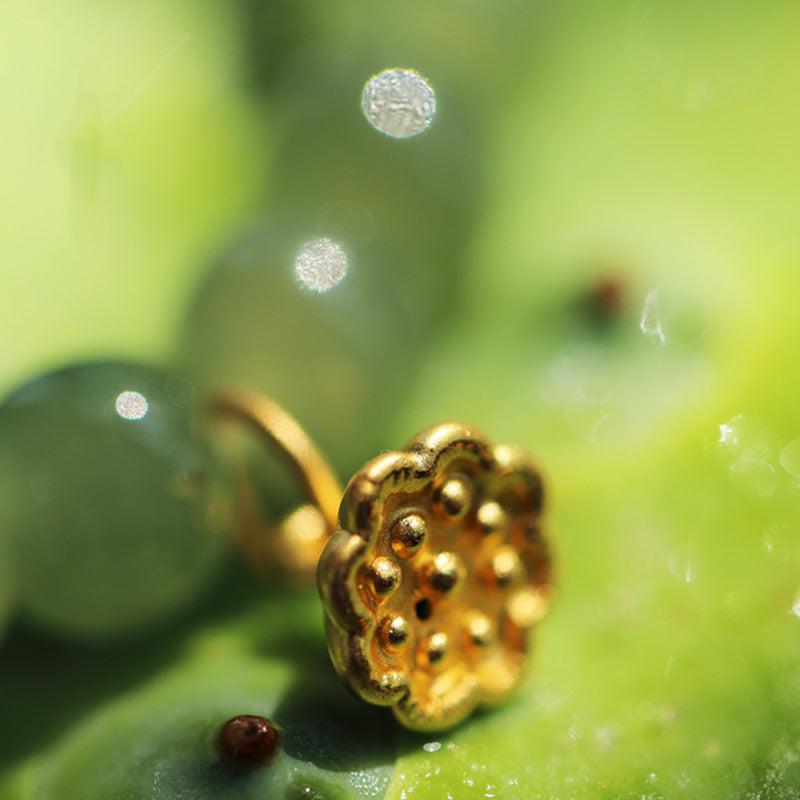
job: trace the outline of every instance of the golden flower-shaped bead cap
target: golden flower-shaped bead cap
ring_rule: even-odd
[[[520,450],[505,446],[492,447],[476,430],[453,422],[426,429],[402,451],[380,455],[355,474],[346,488],[339,512],[340,531],[329,538],[318,567],[318,583],[325,608],[329,650],[337,671],[356,693],[371,703],[392,706],[397,718],[409,728],[428,731],[442,730],[463,720],[478,704],[490,705],[505,699],[519,684],[526,659],[528,629],[543,616],[552,593],[550,554],[540,526],[542,490],[540,475]]]

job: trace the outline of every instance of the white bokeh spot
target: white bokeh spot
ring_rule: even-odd
[[[312,241],[303,246],[296,258],[295,265],[295,271],[298,278],[307,288],[320,293],[326,292],[338,284],[345,277],[348,267],[348,262],[346,254],[342,248],[330,239],[325,238]]]
[[[418,72],[407,69],[387,69],[371,78],[365,86],[362,95],[362,109],[366,118],[375,129],[393,138],[407,138],[420,134],[429,127],[436,113],[436,98],[433,88]]]
[[[147,400],[141,393],[134,391],[124,391],[118,395],[116,402],[116,410],[119,416],[127,420],[139,420],[145,417],[148,412],[149,404]]]

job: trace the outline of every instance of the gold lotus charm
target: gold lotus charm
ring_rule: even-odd
[[[528,629],[543,616],[552,594],[550,554],[540,526],[542,487],[539,474],[520,450],[505,446],[491,447],[481,434],[460,424],[446,423],[427,429],[402,451],[383,454],[366,464],[348,483],[339,511],[340,530],[329,537],[316,572],[325,609],[328,643],[334,667],[355,693],[371,703],[390,706],[399,720],[409,728],[426,731],[441,730],[462,721],[477,705],[492,705],[505,699],[519,684],[526,661]]]
[[[214,419],[239,421],[281,452],[303,482],[310,501],[274,525],[264,524],[246,476],[242,475],[237,540],[254,565],[277,567],[303,578],[316,566],[317,581],[325,609],[329,652],[338,672],[356,694],[371,703],[392,706],[396,717],[410,729],[438,731],[462,721],[477,705],[492,705],[505,699],[519,684],[526,661],[528,630],[545,612],[552,594],[550,553],[540,525],[542,486],[540,476],[521,450],[506,446],[493,447],[474,429],[451,422],[426,429],[402,451],[382,454],[365,465],[342,491],[329,465],[297,422],[271,398],[239,390],[216,394],[210,406]]]

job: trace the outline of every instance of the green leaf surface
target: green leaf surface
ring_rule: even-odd
[[[163,359],[169,355],[180,308],[202,258],[251,207],[258,192],[271,148],[267,118],[250,105],[238,80],[236,19],[228,2],[208,2],[199,13],[196,3],[181,1],[103,4],[88,0],[69,2],[10,0],[0,7],[0,106],[3,110],[3,146],[0,152],[0,208],[3,218],[2,254],[4,285],[0,333],[4,342],[0,381],[4,391],[37,371],[84,357]]]
[[[264,589],[251,581],[215,623],[186,622],[180,636],[177,629],[129,650],[89,652],[22,640],[15,642],[16,659],[0,666],[3,682],[16,685],[17,697],[2,699],[6,746],[40,751],[36,727],[18,743],[9,728],[30,729],[32,707],[44,711],[52,703],[49,723],[58,727],[82,708],[96,708],[17,771],[6,775],[7,796],[46,798],[255,797],[310,798],[383,797],[394,759],[396,730],[383,714],[352,699],[328,666],[316,600],[312,594],[279,585],[260,602],[253,594]],[[273,720],[281,734],[281,750],[267,765],[250,768],[237,767],[222,756],[216,740],[223,722],[241,713],[260,714]],[[242,595],[250,596],[246,609],[241,607]],[[49,673],[51,685],[41,687]],[[62,696],[69,686],[72,698]]]

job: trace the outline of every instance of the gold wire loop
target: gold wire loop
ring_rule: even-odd
[[[265,524],[256,511],[255,493],[243,475],[239,493],[239,542],[251,561],[267,565],[276,561],[312,578],[320,554],[328,537],[338,526],[337,518],[342,488],[333,470],[309,437],[293,417],[271,398],[245,390],[236,389],[215,392],[209,404],[211,415],[217,419],[238,421],[252,430],[262,441],[277,448],[308,493],[311,504],[296,509],[275,527],[278,537],[268,537]]]

